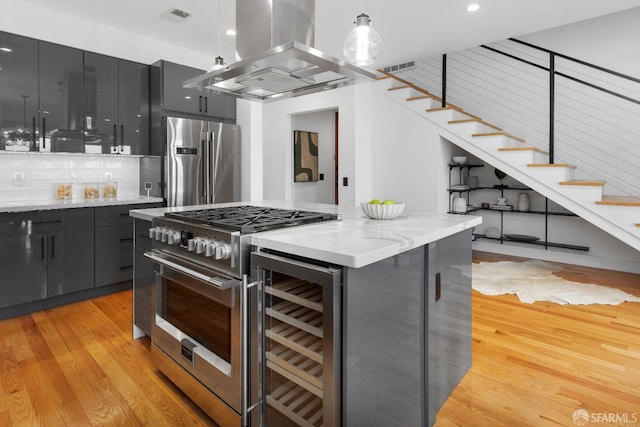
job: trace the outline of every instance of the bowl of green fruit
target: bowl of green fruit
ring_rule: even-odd
[[[361,203],[361,209],[370,219],[385,220],[393,219],[397,217],[404,211],[405,204],[403,203],[388,199],[382,201],[378,199],[373,199],[368,202]]]

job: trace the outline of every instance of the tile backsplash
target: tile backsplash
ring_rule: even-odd
[[[71,154],[15,153],[0,153],[0,202],[43,201],[56,200],[55,183],[74,183],[72,199],[83,199],[83,188],[81,184],[87,182],[104,182],[108,180],[106,176],[111,175],[111,181],[118,182],[118,196],[133,196],[139,194],[139,185],[140,161],[138,157],[102,155]]]

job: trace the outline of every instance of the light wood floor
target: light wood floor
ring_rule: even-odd
[[[640,303],[624,303],[618,306],[562,306],[549,303],[522,304],[513,296],[489,297],[473,292],[473,366],[438,414],[437,426],[575,426],[571,415],[581,407],[593,417],[618,417],[618,422],[600,422],[587,425],[640,425]],[[0,321],[0,426],[190,426],[215,425],[151,365],[149,358],[149,341],[131,339],[131,291],[126,291],[108,296],[11,319]],[[612,286],[640,296],[640,276],[566,265],[561,275],[568,279]],[[507,257],[475,252],[474,260],[496,261]]]

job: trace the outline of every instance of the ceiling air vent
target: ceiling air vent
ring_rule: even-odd
[[[163,17],[170,20],[174,22],[182,22],[188,18],[192,16],[192,14],[183,10],[178,9],[174,7],[168,11],[163,14],[162,17]]]
[[[402,72],[405,71],[416,68],[416,61],[408,61],[408,62],[390,66],[385,67],[383,70],[388,73]]]

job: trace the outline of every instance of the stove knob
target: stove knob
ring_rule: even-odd
[[[154,236],[156,241],[161,241],[162,239],[163,230],[160,228],[156,228],[155,233],[154,231]]]
[[[215,259],[218,260],[225,260],[229,258],[231,254],[231,247],[229,244],[223,243],[216,247],[215,254]]]
[[[214,242],[210,242],[206,244],[205,249],[205,256],[208,257],[214,256],[214,255],[216,252],[216,243]]]
[[[150,239],[154,239],[156,230],[156,228],[150,228],[148,232],[149,236]]]
[[[167,230],[163,230],[161,234],[161,242],[163,243],[167,243],[168,241],[169,231]]]
[[[204,252],[205,248],[205,241],[201,239],[198,239],[196,242],[196,252],[197,254],[201,254]]]
[[[180,233],[175,231],[169,231],[167,241],[168,239],[168,244],[172,245],[177,244],[180,242]]]
[[[188,239],[187,243],[187,247],[188,251],[192,252],[196,250],[196,243],[197,243],[196,239]]]

